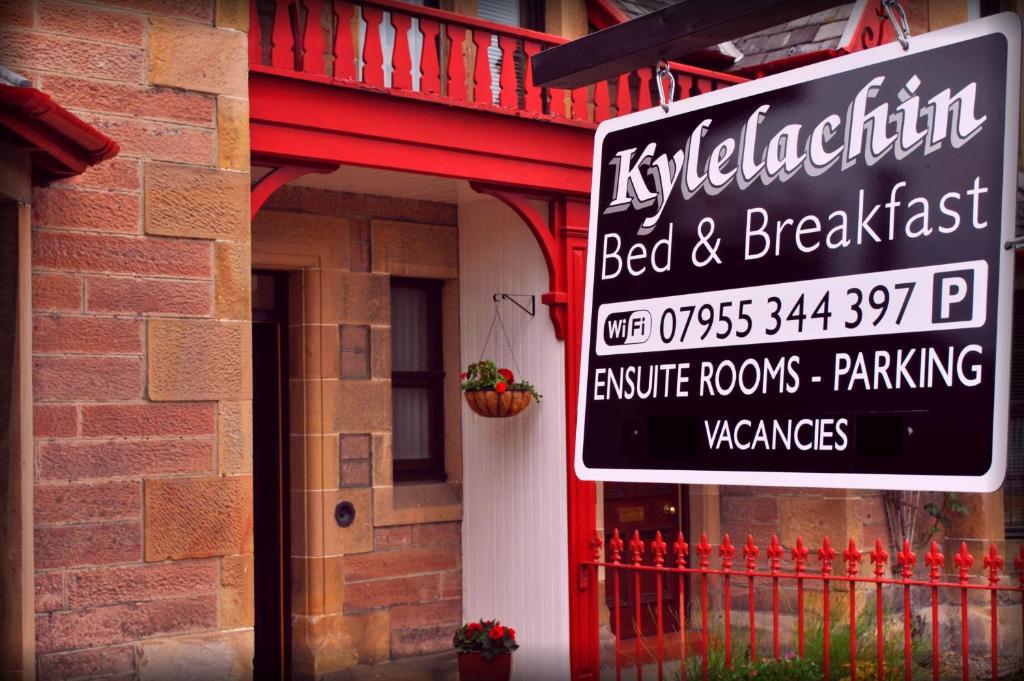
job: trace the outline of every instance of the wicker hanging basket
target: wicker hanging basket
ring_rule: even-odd
[[[508,390],[500,394],[495,390],[466,390],[464,394],[467,403],[474,412],[482,416],[494,418],[514,416],[526,409],[532,401],[532,394],[526,390]]]

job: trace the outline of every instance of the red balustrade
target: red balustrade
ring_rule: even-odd
[[[533,85],[530,57],[543,50],[567,41],[560,37],[391,0],[250,0],[250,69],[349,87],[371,88],[390,95],[429,99],[501,113],[589,126],[607,119],[654,106],[658,101],[651,67],[569,92]],[[741,77],[679,64],[669,65],[677,82],[677,100],[746,80]]]
[[[972,573],[976,561],[964,542],[952,559],[953,575],[946,576],[947,560],[935,541],[922,558],[928,574],[914,577],[918,559],[907,540],[896,554],[894,571],[890,576],[890,555],[880,539],[866,555],[851,538],[840,556],[827,536],[815,553],[820,570],[808,571],[809,550],[798,536],[791,551],[792,570],[783,569],[785,550],[775,535],[765,551],[767,570],[761,566],[762,552],[750,534],[742,548],[743,568],[735,564],[737,549],[726,534],[716,548],[704,534],[696,546],[697,566],[688,563],[690,547],[680,532],[671,549],[675,561],[665,560],[670,550],[659,531],[648,543],[635,531],[627,546],[615,529],[607,542],[607,555],[600,534],[591,543],[591,559],[584,563],[596,582],[599,568],[616,587],[609,591],[616,680],[628,666],[637,680],[654,671],[658,678],[687,678],[687,659],[693,654],[702,678],[710,678],[710,660],[717,652],[727,669],[743,662],[733,660],[732,647],[747,645],[745,660],[757,661],[759,653],[779,661],[784,658],[779,616],[797,617],[795,654],[804,659],[809,653],[805,645],[805,589],[821,593],[821,656],[823,678],[889,678],[885,639],[893,635],[887,625],[902,621],[904,678],[909,680],[930,666],[933,679],[949,678],[951,658],[940,657],[940,621],[951,622],[950,613],[942,614],[940,603],[960,610],[960,669],[964,680],[970,677],[969,594],[988,592],[991,612],[989,641],[978,637],[989,649],[991,679],[1007,678],[1000,668],[1000,644],[999,606],[1012,607],[1019,602],[1024,619],[1024,546],[1014,561],[1018,580],[1003,579],[1004,559],[992,543],[982,560],[983,572],[977,580]],[[929,662],[913,656],[914,621],[923,615],[912,607],[912,589],[930,593],[931,642]],[[645,633],[641,604],[641,580],[648,580],[656,578],[655,604],[647,615],[658,625],[654,643]],[[747,631],[733,632],[731,610],[744,607],[730,596],[731,581],[746,581]],[[678,668],[667,670],[665,626],[676,614],[678,625]],[[830,642],[834,636],[847,636],[849,644],[848,658],[835,667]],[[717,592],[721,596],[720,630],[710,632],[709,610]],[[797,588],[796,608],[780,606],[779,591],[787,583]],[[771,613],[759,608],[757,583],[771,584]],[[678,613],[665,612],[663,585],[678,582],[678,596],[668,600],[668,609],[678,607]],[[833,621],[832,608],[840,598],[845,602],[841,611],[848,614],[848,629]],[[857,591],[874,593],[876,607],[858,608]],[[771,626],[771,653],[757,647],[760,633]],[[875,627],[858,627],[858,617],[874,617]],[[874,648],[877,659],[858,662],[858,655]],[[633,606],[634,622],[622,622],[621,611]],[[869,574],[860,574],[865,555],[873,566]],[[699,636],[700,646],[687,647],[687,635]],[[622,579],[633,588],[625,592],[618,589]],[[846,569],[834,569],[834,562],[841,557]],[[713,552],[719,556],[718,567],[710,566]],[[634,646],[624,647],[624,640],[635,636]],[[700,599],[689,603],[687,592]],[[623,562],[623,550],[628,548],[628,561]]]

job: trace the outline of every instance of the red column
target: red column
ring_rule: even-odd
[[[569,572],[570,666],[572,679],[597,679],[599,670],[599,622],[597,584],[591,582],[580,563],[589,557],[589,543],[596,529],[596,487],[595,483],[579,481],[574,471],[575,428],[581,352],[584,298],[587,262],[587,231],[589,211],[588,199],[584,197],[567,197],[558,201],[555,207],[554,224],[556,236],[564,245],[563,249],[566,301],[565,350],[567,459]]]

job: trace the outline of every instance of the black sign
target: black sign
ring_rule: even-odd
[[[583,479],[664,482],[992,491],[1005,477],[1013,252],[1003,247],[1013,236],[1017,136],[1020,30],[1016,16],[1002,15],[913,38],[907,51],[894,44],[705,95],[607,122],[598,129],[591,213],[588,281],[576,454],[576,472]]]

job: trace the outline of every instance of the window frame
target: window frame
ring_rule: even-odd
[[[412,289],[425,292],[427,301],[427,318],[426,327],[428,364],[430,368],[422,371],[396,371],[393,364],[391,373],[392,405],[396,388],[427,388],[430,393],[428,405],[428,457],[420,459],[401,459],[396,456],[394,430],[396,425],[392,419],[392,463],[394,484],[400,484],[447,481],[445,461],[445,439],[443,321],[442,297],[443,281],[435,279],[403,277],[392,276],[390,283],[390,293],[392,297],[395,289]],[[392,340],[396,336],[392,317]],[[394,356],[392,345],[392,361]]]

